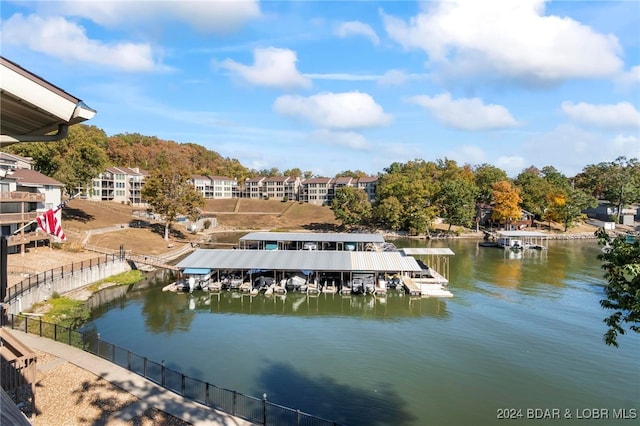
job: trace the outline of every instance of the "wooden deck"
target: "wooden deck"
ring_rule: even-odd
[[[402,276],[402,281],[408,292],[410,296],[421,296],[422,294],[420,287],[414,282],[412,278],[406,276]]]

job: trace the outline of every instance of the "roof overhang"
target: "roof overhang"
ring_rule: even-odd
[[[66,137],[69,126],[91,119],[95,115],[96,111],[88,107],[80,100],[16,64],[0,56],[0,146],[21,142],[37,142],[56,141]]]

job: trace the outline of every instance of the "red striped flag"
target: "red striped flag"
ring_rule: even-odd
[[[64,241],[66,237],[61,227],[61,222],[60,215],[56,213],[60,211],[61,207],[59,207],[54,210],[50,209],[48,210],[36,219],[41,230],[50,235],[52,235]]]

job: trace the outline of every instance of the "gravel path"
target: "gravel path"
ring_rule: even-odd
[[[36,415],[32,414],[30,410],[25,410],[32,424],[45,426],[56,425],[62,426],[91,425],[123,425],[150,426],[154,425],[183,426],[190,424],[154,408],[147,408],[141,415],[133,414],[140,411],[135,409],[142,401],[131,394],[103,379],[66,361],[37,350]]]

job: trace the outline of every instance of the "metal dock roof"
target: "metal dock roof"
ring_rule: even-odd
[[[351,271],[374,272],[417,272],[422,270],[419,265],[413,257],[405,256],[398,252],[359,252],[337,251],[286,251],[203,249],[198,249],[177,264],[177,268],[207,268],[223,270],[245,270],[256,269],[288,271],[308,270],[317,271]]]
[[[378,234],[366,233],[337,233],[295,232],[252,232],[241,237],[239,241],[285,241],[316,242],[363,242],[384,243],[384,237]]]
[[[496,231],[497,236],[510,237],[526,237],[545,238],[549,236],[546,233],[531,231],[517,231]]]
[[[400,251],[407,255],[434,255],[438,256],[449,255],[453,255],[455,254],[451,249],[447,248],[401,248]]]

